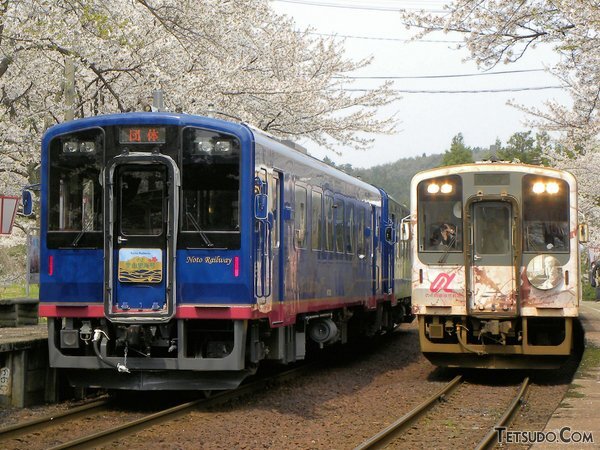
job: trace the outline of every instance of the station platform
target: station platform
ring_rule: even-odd
[[[24,407],[45,402],[55,401],[57,384],[56,371],[49,368],[48,357],[47,324],[39,324],[22,326],[0,327],[0,407]]]
[[[569,389],[563,400],[546,425],[544,432],[546,442],[533,445],[532,449],[538,450],[564,448],[600,448],[600,302],[585,301],[580,304],[580,320],[585,333],[585,350],[582,360]],[[591,434],[592,442],[585,438],[584,433]],[[556,442],[549,442],[555,438]]]

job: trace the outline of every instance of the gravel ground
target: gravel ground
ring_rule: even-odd
[[[309,374],[268,389],[261,394],[255,394],[207,411],[199,410],[167,423],[144,430],[133,437],[118,441],[102,448],[164,449],[351,449],[387,426],[441,388],[459,372],[435,368],[420,354],[416,324],[403,326],[391,335],[374,341],[367,345],[339,348],[328,355],[326,364]],[[464,371],[466,382],[446,403],[439,405],[389,448],[471,448],[487,433],[487,429],[496,421],[517,391],[525,372],[501,371]],[[533,374],[529,397],[513,429],[542,429],[566,391],[576,364],[559,373]],[[0,420],[5,424],[69,407],[65,404],[24,410],[0,410]],[[0,444],[1,448],[42,448],[27,439]],[[143,399],[154,409],[160,405],[145,393]],[[76,429],[87,429],[92,425],[81,421],[71,425]],[[140,404],[132,399],[129,413],[138,412]],[[51,433],[72,434],[71,427]]]
[[[149,448],[260,449],[266,448],[279,449],[288,448],[311,449],[344,449],[353,448],[369,437],[387,426],[426,397],[431,395],[453,377],[448,371],[436,370],[419,352],[417,331],[414,325],[405,326],[391,336],[377,341],[363,349],[347,348],[338,352],[324,368],[268,391],[213,410],[209,412],[195,412],[176,421],[168,432],[163,426],[141,432],[133,439],[118,442],[112,447]]]

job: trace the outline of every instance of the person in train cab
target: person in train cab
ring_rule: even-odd
[[[549,223],[544,223],[544,227],[543,231],[544,235],[544,242],[547,249],[552,250],[553,248],[557,248],[561,249],[565,247],[566,243],[565,239],[567,234],[560,224],[556,222],[551,222]]]
[[[434,231],[433,235],[430,240],[432,247],[443,250],[450,248],[454,248],[456,243],[456,225],[449,223],[443,223],[439,228]]]

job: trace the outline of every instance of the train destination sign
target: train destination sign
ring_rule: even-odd
[[[119,143],[124,144],[147,144],[149,143],[162,144],[166,142],[166,127],[139,126],[134,127],[123,127],[119,129]]]

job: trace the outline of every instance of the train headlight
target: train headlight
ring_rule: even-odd
[[[453,187],[451,184],[445,183],[441,186],[441,193],[447,194],[452,192],[453,188]]]
[[[541,194],[545,192],[549,194],[557,194],[560,189],[558,183],[553,181],[545,183],[540,181],[534,183],[532,187],[532,192],[535,194]]]
[[[544,183],[542,182],[536,182],[535,184],[534,182],[532,189],[533,193],[538,194],[545,192],[546,188]]]
[[[550,182],[546,184],[546,192],[550,194],[555,194],[559,192],[559,187],[558,183],[554,182]]]
[[[431,194],[436,194],[440,191],[440,187],[439,185],[435,183],[432,183],[427,186],[427,192]]]
[[[210,139],[211,138],[206,138],[200,137],[195,143],[194,141],[193,153],[196,154],[206,153],[210,154],[211,153],[213,149],[213,145]]]
[[[562,268],[558,259],[553,256],[547,255],[538,255],[531,260],[527,266],[527,276],[532,286],[538,289],[547,290],[557,287],[564,280]]]
[[[93,153],[96,149],[96,145],[94,141],[80,141],[82,142],[74,141],[68,141],[63,143],[63,153],[78,153],[76,152],[85,153]]]
[[[74,141],[68,141],[63,143],[63,153],[73,153],[77,152],[79,147],[78,142]]]
[[[231,151],[231,142],[229,141],[217,141],[215,144],[215,151],[221,153],[227,153]]]
[[[91,153],[95,152],[96,149],[95,142],[91,141],[82,141],[84,142],[80,142],[79,147],[80,152],[85,153]]]

